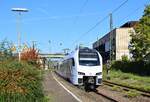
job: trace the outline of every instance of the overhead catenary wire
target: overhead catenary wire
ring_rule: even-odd
[[[79,13],[80,15],[83,11],[88,2],[88,0],[85,0],[85,1],[79,11]],[[80,16],[76,16],[74,22],[73,20],[73,24],[76,24],[79,17]]]
[[[139,10],[142,8],[144,7],[142,6],[144,6],[149,3],[150,3],[150,0],[147,0],[143,5],[138,7],[132,11],[126,16],[122,19],[120,20],[124,20],[128,18],[134,14]]]
[[[84,33],[82,33],[80,37],[72,43],[74,44],[72,45],[75,45],[82,37],[86,35],[94,29],[105,20],[109,17],[109,14],[107,15],[99,21],[97,23]],[[124,2],[120,4],[117,8],[116,8],[110,13],[115,13],[117,11],[129,1],[130,0],[125,0]]]
[[[85,1],[80,10],[79,13],[82,13],[85,6],[87,5],[88,1],[89,0],[85,0]]]
[[[98,22],[93,26],[86,32],[82,34],[79,38],[80,39],[75,40],[73,43],[73,45],[77,43],[81,38],[90,32],[94,29],[101,23],[110,16],[108,15],[106,16],[101,20]]]
[[[124,2],[120,4],[117,8],[116,8],[110,13],[113,13],[117,11],[129,1],[130,0],[125,0]]]

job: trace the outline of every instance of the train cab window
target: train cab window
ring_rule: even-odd
[[[99,57],[97,53],[98,52],[80,52],[79,50],[79,65],[88,66],[96,66],[100,65]]]

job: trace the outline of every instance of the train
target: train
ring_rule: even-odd
[[[84,88],[86,91],[89,90],[95,90],[98,86],[102,84],[102,58],[99,52],[94,49],[91,49],[87,47],[83,47],[85,48],[79,48],[69,54],[65,57],[64,57],[62,61],[60,61],[57,67],[56,72],[57,73],[64,78],[70,81],[73,85],[80,86],[84,86]]]

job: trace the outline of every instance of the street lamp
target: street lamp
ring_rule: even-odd
[[[28,9],[24,8],[12,8],[12,11],[21,12],[28,12]]]
[[[24,8],[12,8],[11,11],[16,12],[18,13],[17,20],[17,26],[18,40],[18,58],[20,62],[21,60],[21,40],[20,42],[21,38],[20,27],[21,19],[20,19],[22,11],[23,12],[28,12],[28,9]]]

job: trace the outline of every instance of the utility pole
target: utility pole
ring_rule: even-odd
[[[112,13],[108,14],[110,15],[110,27],[109,40],[109,45],[110,43],[109,47],[110,51],[109,49],[109,60],[107,60],[107,66],[106,64],[107,72],[107,77],[108,81],[110,78],[109,74],[111,65],[112,57],[112,39],[113,31],[112,33],[113,28],[113,24]]]
[[[18,13],[17,20],[17,26],[18,40],[18,59],[20,63],[21,60],[21,34],[20,29],[21,17],[21,13],[24,12],[28,12],[28,9],[24,8],[14,8],[10,9],[14,12],[17,12]]]
[[[112,34],[113,26],[113,22],[112,13],[108,14],[110,15],[110,34],[109,38],[110,46],[110,54],[109,52],[110,56],[110,63],[112,59]]]

